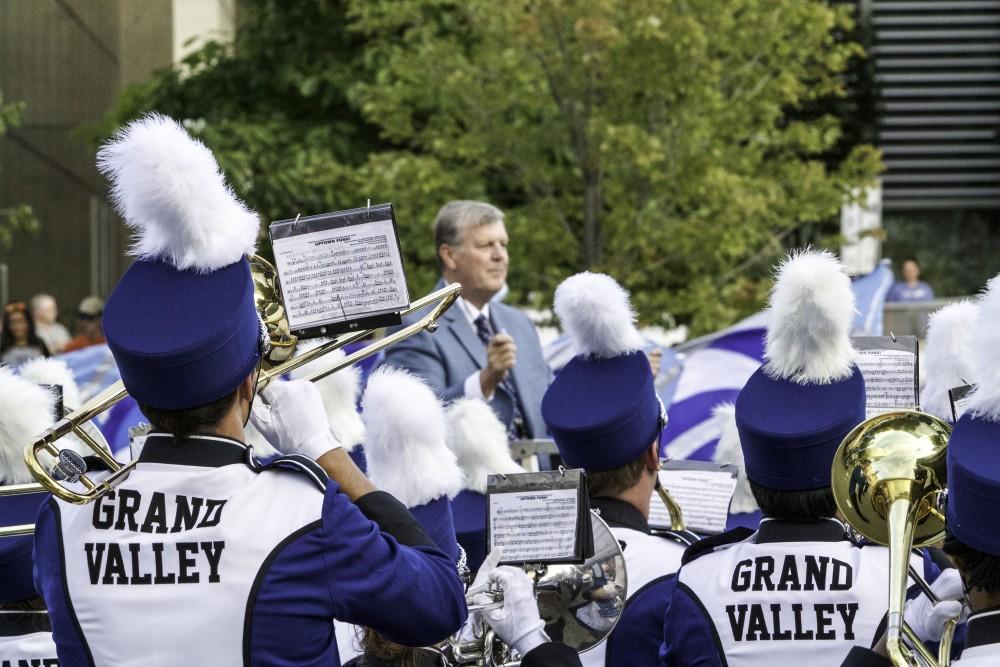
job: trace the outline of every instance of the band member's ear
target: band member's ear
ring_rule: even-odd
[[[658,439],[646,450],[644,458],[644,466],[647,471],[656,472],[660,469],[659,446]]]

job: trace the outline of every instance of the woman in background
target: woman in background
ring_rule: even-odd
[[[0,363],[16,367],[31,359],[41,356],[49,357],[49,351],[36,333],[31,315],[24,302],[11,302],[4,307],[0,337]]]

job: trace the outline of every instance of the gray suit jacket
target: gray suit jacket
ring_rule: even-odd
[[[443,314],[439,321],[439,328],[435,333],[422,332],[388,349],[382,363],[411,371],[425,380],[442,401],[451,401],[464,396],[464,385],[466,378],[486,365],[485,347],[457,304]],[[546,429],[541,413],[541,399],[553,376],[544,358],[536,330],[528,318],[517,309],[499,302],[490,302],[490,317],[495,332],[504,331],[512,336],[517,346],[517,362],[511,374],[521,401],[521,409],[529,437],[536,438],[545,437]],[[493,410],[504,424],[508,426],[513,417],[513,397],[498,386],[490,403]],[[424,315],[424,311],[405,319],[404,326]],[[445,284],[440,281],[438,289]]]

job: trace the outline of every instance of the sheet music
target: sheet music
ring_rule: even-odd
[[[661,484],[680,507],[687,528],[710,533],[717,533],[726,530],[730,503],[737,483],[737,479],[732,468],[706,463],[702,466],[659,470]],[[671,525],[670,514],[655,490],[651,498],[649,524],[653,527],[668,529]],[[687,465],[701,462],[686,461]]]
[[[904,350],[884,349],[859,350],[856,362],[864,378],[867,399],[866,406],[866,418],[900,409],[912,409],[918,404],[915,391],[916,357],[913,353]]]
[[[367,223],[313,232],[274,240],[273,246],[290,328],[298,329],[371,315],[401,310],[408,305],[408,294],[391,220],[380,220]]]
[[[574,558],[578,513],[578,489],[573,488],[546,490],[535,490],[520,492],[491,493],[489,511],[491,548],[502,548],[504,560],[508,562],[531,562]]]

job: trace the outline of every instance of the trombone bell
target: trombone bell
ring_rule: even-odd
[[[951,426],[936,417],[912,409],[886,413],[867,420],[853,429],[838,447],[832,466],[832,490],[838,509],[852,528],[871,541],[888,547],[890,552],[889,594],[886,634],[887,646],[893,663],[898,666],[916,664],[912,655],[902,641],[904,635],[913,639],[903,620],[911,548],[936,543],[945,536],[944,514],[941,509],[947,482],[946,455]],[[944,647],[937,662],[920,642],[913,640],[914,648],[927,664],[947,663]],[[942,640],[942,647],[951,645],[949,637]]]

